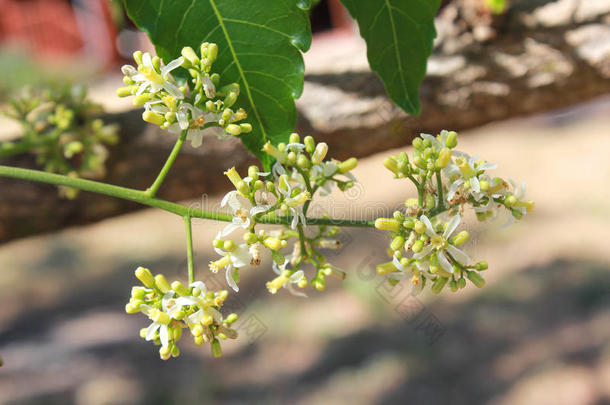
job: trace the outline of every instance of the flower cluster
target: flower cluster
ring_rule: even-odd
[[[234,218],[216,237],[213,243],[216,251],[222,258],[210,263],[210,268],[214,273],[225,268],[227,283],[238,292],[239,269],[248,265],[259,265],[261,261],[261,249],[268,249],[273,259],[272,269],[277,274],[276,278],[267,283],[268,290],[274,294],[283,286],[295,295],[305,295],[296,291],[293,286],[303,288],[310,284],[320,290],[325,289],[325,276],[334,275],[342,279],[346,274],[328,263],[318,249],[337,248],[341,245],[335,238],[339,229],[329,226],[315,226],[315,232],[310,232],[307,226],[306,214],[312,199],[319,190],[322,196],[330,194],[335,186],[344,191],[352,187],[356,180],[350,172],[357,164],[355,157],[343,161],[325,160],[329,147],[325,142],[316,143],[313,137],[307,135],[302,141],[298,134],[292,133],[287,144],[281,143],[275,146],[270,143],[264,144],[263,151],[275,159],[271,172],[260,172],[256,165],[249,168],[247,177],[242,178],[234,167],[225,172],[235,189],[227,194],[220,205],[230,207]],[[282,225],[283,229],[273,230],[255,229],[262,218]],[[316,274],[309,281],[301,268],[307,262],[316,269]],[[238,229],[243,230],[243,242],[227,238]]]
[[[126,307],[126,312],[130,314],[140,312],[148,316],[152,323],[140,331],[141,337],[160,346],[159,353],[163,360],[178,356],[180,352],[177,344],[182,335],[182,329],[188,328],[196,345],[203,345],[210,342],[212,354],[216,357],[220,356],[222,352],[219,339],[233,339],[237,338],[237,332],[230,325],[237,320],[237,315],[233,313],[224,318],[219,311],[228,295],[227,290],[215,291],[208,290],[203,282],[193,282],[188,287],[176,280],[170,284],[162,274],[153,275],[148,269],[140,267],[134,273],[144,286],[136,286],[132,288],[131,298]]]
[[[524,200],[525,185],[518,187],[512,182],[488,175],[487,171],[498,166],[455,150],[458,136],[456,132],[443,131],[437,136],[423,134],[413,141],[414,150],[412,159],[404,152],[386,159],[383,164],[398,178],[406,178],[413,182],[418,191],[418,199],[406,199],[404,212],[400,210],[395,211],[392,218],[378,218],[375,223],[377,229],[390,231],[391,241],[388,253],[393,260],[376,266],[378,273],[389,275],[390,281],[394,283],[405,277],[410,277],[414,294],[420,291],[429,283],[433,292],[438,293],[448,284],[452,292],[465,287],[467,279],[480,288],[486,283],[479,273],[489,268],[485,261],[473,263],[471,259],[460,247],[469,240],[469,233],[465,230],[456,233],[465,209],[470,208],[474,210],[478,219],[484,221],[495,216],[501,211],[508,212],[510,220],[520,219],[534,208],[534,202]]]
[[[133,54],[137,67],[126,65],[122,67],[125,86],[118,89],[117,94],[121,97],[134,96],[133,102],[134,106],[144,106],[143,119],[173,133],[187,132],[187,137],[191,142],[193,147],[199,147],[202,143],[203,131],[208,128],[220,137],[250,132],[253,128],[248,123],[237,123],[248,116],[242,108],[234,112],[231,108],[237,100],[240,90],[239,83],[230,83],[221,86],[221,76],[216,73],[211,73],[212,65],[217,58],[218,48],[216,44],[205,42],[201,46],[199,55],[190,47],[183,47],[180,57],[166,64],[157,56],[137,51]],[[180,84],[171,73],[178,68],[186,68],[191,78],[190,83]]]
[[[35,154],[37,162],[45,171],[69,175],[73,177],[102,178],[105,172],[104,164],[108,155],[107,146],[118,142],[118,126],[105,124],[101,119],[97,118],[103,111],[101,106],[87,99],[87,89],[83,86],[60,85],[55,87],[40,90],[24,89],[20,95],[11,100],[6,115],[20,122],[24,135],[15,142],[5,142],[0,145],[0,152],[8,153],[12,150],[27,151]],[[71,198],[77,196],[77,190],[63,186],[60,190],[62,195]]]

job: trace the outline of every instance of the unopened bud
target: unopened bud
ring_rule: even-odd
[[[375,227],[380,230],[387,230],[397,232],[400,228],[400,222],[399,222],[392,218],[377,218],[375,221]]]
[[[357,166],[358,162],[357,158],[352,157],[343,162],[338,165],[338,168],[339,172],[343,174],[348,172],[352,170]]]
[[[152,288],[155,286],[155,281],[153,276],[151,272],[147,269],[142,267],[138,267],[135,272],[135,276],[147,287]]]
[[[435,163],[435,168],[440,169],[445,168],[449,163],[451,159],[451,153],[450,149],[446,148],[445,148],[440,151],[440,152],[438,157]]]
[[[437,277],[435,281],[433,283],[431,289],[435,294],[439,294],[447,283],[448,279],[447,277]]]
[[[488,263],[485,261],[480,261],[473,266],[474,268],[475,269],[479,271],[483,271],[488,269]]]
[[[469,240],[469,235],[468,231],[465,231],[465,230],[460,232],[452,238],[452,244],[456,246],[459,246],[465,243]]]
[[[318,143],[311,157],[311,160],[313,164],[317,164],[321,163],[324,159],[328,151],[328,145],[324,142],[320,142],[322,143]]]
[[[468,279],[479,288],[481,288],[485,285],[485,281],[477,272],[473,271],[469,271],[467,274]]]
[[[147,122],[151,123],[155,125],[160,126],[165,122],[165,118],[163,115],[155,113],[151,111],[144,111],[142,115],[142,119]]]
[[[163,274],[158,274],[154,277],[157,287],[164,293],[168,292],[171,288],[167,280]]]
[[[447,136],[445,140],[445,145],[446,147],[451,149],[457,146],[457,139],[458,135],[456,131],[451,131],[447,133]]]
[[[313,137],[311,136],[307,136],[304,138],[305,150],[310,154],[312,154],[315,149],[315,141]]]

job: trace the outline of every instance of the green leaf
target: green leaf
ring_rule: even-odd
[[[242,88],[237,104],[245,109],[253,129],[251,133],[240,135],[245,146],[258,157],[267,169],[271,160],[260,151],[265,142],[270,141],[274,144],[287,141],[296,124],[297,113],[294,100],[302,94],[304,75],[304,64],[301,52],[309,48],[311,41],[311,31],[307,11],[310,1],[282,0],[124,0],[128,15],[141,30],[147,32],[158,53],[166,62],[179,56],[183,46],[190,46],[196,49],[205,41],[217,43],[220,52],[212,70],[221,74],[222,84],[237,82]]]
[[[391,99],[408,113],[419,114],[420,108],[418,89],[425,75],[427,60],[433,50],[433,41],[436,36],[434,25],[434,17],[440,5],[440,0],[341,0],[352,16],[357,21],[361,35],[367,43],[367,54],[370,66],[381,78]]]

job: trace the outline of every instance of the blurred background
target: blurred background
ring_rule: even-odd
[[[264,285],[273,275],[268,265],[243,270],[239,296],[231,296],[226,309],[239,313],[239,340],[224,342],[222,359],[184,339],[180,358],[161,362],[155,347],[139,338],[139,329],[148,325],[144,316],[124,314],[137,266],[143,265],[172,279],[186,279],[183,221],[173,215],[82,194],[74,201],[60,199],[55,188],[0,180],[0,357],[0,404],[320,404],[392,404],[595,405],[610,404],[610,160],[610,0],[513,1],[505,13],[493,16],[479,0],[446,1],[437,19],[438,38],[422,90],[423,116],[408,117],[390,105],[377,78],[368,70],[364,45],[338,1],[321,1],[312,12],[313,49],[305,55],[307,69],[305,91],[299,103],[299,130],[328,142],[334,155],[361,157],[354,173],[361,183],[344,195],[334,193],[327,203],[313,207],[316,213],[364,219],[391,211],[416,192],[404,181],[394,180],[381,163],[385,156],[407,149],[412,136],[445,128],[460,130],[460,149],[499,164],[496,175],[527,182],[527,197],[536,201],[536,211],[505,230],[501,221],[484,227],[468,216],[465,221],[474,230],[466,248],[476,259],[489,261],[486,287],[412,297],[403,283],[391,289],[375,271],[375,265],[385,260],[386,236],[374,230],[345,229],[340,236],[345,248],[327,253],[329,261],[348,272],[346,281],[330,280],[325,292],[308,291],[308,299],[296,298],[283,291],[271,297]],[[90,85],[90,96],[106,108],[105,119],[122,123],[122,143],[112,148],[106,181],[144,188],[167,154],[172,142],[140,124],[139,113],[113,95],[122,80],[118,69],[134,49],[151,47],[122,13],[119,3],[102,0],[0,0],[0,103],[20,87],[67,80]],[[208,152],[185,149],[161,195],[197,206],[216,207],[229,186],[219,173],[236,162],[243,167],[253,160],[238,143],[216,143],[210,138]],[[209,244],[223,224],[198,220],[194,224],[196,276],[215,288],[225,288],[224,276],[216,279],[206,268],[215,255]],[[14,138],[20,129],[3,117],[0,127],[0,140]],[[0,158],[2,164],[36,167],[31,158]],[[134,146],[150,160],[147,164],[133,155]],[[201,159],[208,159],[205,173],[201,174]]]

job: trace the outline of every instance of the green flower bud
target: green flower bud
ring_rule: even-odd
[[[418,138],[413,139],[412,144],[415,149],[421,149],[423,145],[423,141],[421,138],[417,137]]]
[[[448,279],[447,277],[439,277],[437,278],[436,278],[432,285],[431,289],[435,294],[439,294],[447,283]]]
[[[215,239],[213,242],[213,246],[216,248],[221,249],[224,247],[224,242],[223,240]]]
[[[133,58],[137,64],[137,65],[141,65],[142,63],[142,55],[143,55],[142,51],[138,50],[134,52],[132,56],[133,56]]]
[[[155,281],[153,276],[151,272],[147,269],[142,267],[138,267],[135,272],[135,276],[147,287],[152,289],[155,285]]]
[[[129,303],[125,305],[125,309],[126,313],[130,314],[134,314],[135,313],[140,312],[139,306],[134,305],[132,302],[129,302]]]
[[[420,220],[416,220],[413,227],[416,232],[420,234],[424,234],[427,228],[425,224],[421,221]]]
[[[263,244],[268,248],[272,250],[276,251],[282,248],[282,241],[276,238],[272,237],[268,237],[263,240]]]
[[[413,244],[413,245],[411,249],[414,253],[418,253],[422,250],[424,245],[423,241],[419,240]]]
[[[126,87],[121,87],[117,89],[116,93],[118,97],[127,97],[132,95],[132,91],[133,87],[131,86],[124,86]]]
[[[477,272],[473,271],[468,271],[467,274],[468,279],[479,288],[482,288],[485,284],[486,283],[484,279]]]
[[[292,133],[289,138],[289,143],[299,143],[300,141],[300,137],[298,133]]]
[[[207,53],[207,57],[210,63],[212,63],[216,60],[218,52],[218,48],[217,44],[213,43],[210,43],[208,47]]]
[[[218,357],[222,356],[222,351],[220,343],[218,339],[214,338],[211,343],[211,351],[213,356],[217,358]]]
[[[142,115],[142,119],[146,122],[148,122],[158,126],[161,126],[165,121],[165,119],[163,115],[155,113],[151,111],[144,111]]]
[[[456,292],[458,290],[458,286],[456,281],[452,279],[449,284],[450,288],[452,292]]]
[[[311,160],[313,164],[317,164],[321,163],[324,159],[328,151],[328,145],[324,142],[320,142],[322,143],[318,143],[311,157]]]
[[[402,249],[403,246],[405,242],[405,238],[402,236],[396,236],[392,241],[390,245],[390,248],[395,251],[398,250]]]
[[[237,248],[237,246],[235,242],[231,240],[226,240],[228,241],[224,241],[223,245],[223,249],[230,252],[233,251]]]
[[[168,347],[161,347],[159,350],[160,358],[164,360],[166,360],[170,358],[171,356],[171,346],[166,346]]]
[[[248,175],[251,179],[256,180],[258,180],[259,177],[258,172],[259,174],[259,169],[256,165],[252,165],[248,167]]]
[[[193,65],[197,65],[200,63],[200,59],[192,48],[187,46],[182,48],[181,55]]]
[[[234,105],[238,98],[238,94],[234,92],[229,92],[225,98],[224,97],[223,103],[225,107],[230,107]]]
[[[180,351],[178,347],[179,346],[173,345],[171,352],[171,356],[175,358],[179,356],[180,355]]]
[[[511,209],[511,212],[514,218],[519,220],[522,219],[523,215],[523,213],[519,210],[515,209]]]
[[[256,243],[258,240],[258,238],[256,234],[249,232],[247,234],[246,232],[243,236],[244,241],[249,245]]]
[[[242,134],[243,133],[250,133],[252,130],[252,125],[248,123],[243,123],[239,125]]]
[[[147,330],[147,328],[141,328],[139,332],[139,336],[144,339],[146,338]]]
[[[450,131],[447,135],[447,137],[445,141],[445,145],[446,147],[451,149],[456,147],[457,145],[457,140],[458,134],[454,131]]]
[[[358,162],[357,158],[352,157],[343,162],[338,165],[338,171],[343,174],[348,172],[352,170],[357,166]]]
[[[297,156],[295,152],[292,151],[287,154],[287,164],[291,166],[293,166],[296,164]]]
[[[446,148],[443,148],[440,152],[438,157],[435,163],[435,168],[440,169],[445,168],[449,163],[451,159],[451,153],[450,149]]]
[[[315,149],[315,141],[313,137],[311,136],[307,136],[304,138],[305,150],[310,154],[312,154]]]
[[[396,175],[399,173],[397,161],[393,157],[389,157],[385,159],[384,158],[383,164],[386,168]]]
[[[196,337],[202,335],[204,331],[202,325],[198,323],[199,324],[195,324],[191,329],[191,334]]]
[[[237,321],[238,319],[238,315],[234,313],[231,313],[225,318],[224,323],[229,324],[229,325]]]
[[[460,232],[452,238],[452,244],[456,246],[459,246],[465,243],[469,240],[469,235],[468,231],[465,231],[465,230]]]
[[[375,227],[378,229],[383,230],[387,230],[397,232],[400,228],[400,222],[399,222],[392,218],[377,218],[375,221]]]
[[[398,270],[393,263],[394,262],[389,262],[383,263],[376,266],[377,275],[378,274],[382,275],[392,273],[398,271]]]
[[[265,184],[266,188],[268,192],[274,193],[276,188],[274,183],[270,181],[267,181]]]
[[[465,287],[466,285],[466,281],[463,277],[457,280],[457,286],[461,289]]]
[[[308,169],[310,165],[310,161],[309,160],[305,155],[301,154],[299,154],[297,158],[297,166],[302,169],[306,170]]]
[[[409,217],[407,217],[403,222],[403,227],[407,228],[408,229],[413,229],[415,225],[416,221],[415,218]]]
[[[474,265],[474,269],[478,270],[479,271],[483,271],[488,269],[488,263],[485,261],[480,261]]]
[[[240,135],[241,133],[241,129],[239,125],[234,124],[230,124],[225,127],[225,131],[230,134],[236,136]]]
[[[261,180],[256,180],[254,183],[253,187],[253,191],[255,191],[262,190],[265,186],[263,181]]]
[[[321,275],[318,276],[312,280],[312,284],[318,291],[322,291],[325,290],[326,286],[325,278]]]
[[[518,199],[513,195],[511,194],[507,196],[504,201],[504,205],[507,207],[511,207],[517,203],[518,201]]]
[[[158,274],[154,277],[157,287],[164,293],[168,292],[171,288],[167,280],[163,274]]]
[[[148,292],[146,288],[138,286],[133,286],[131,292],[131,296],[133,299],[137,299],[139,300],[143,299]]]

